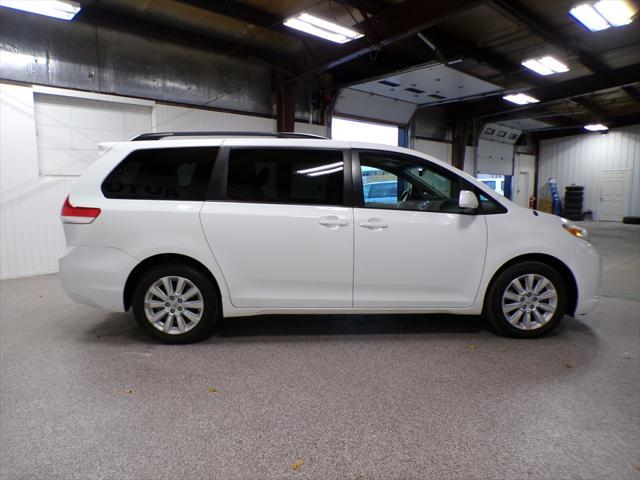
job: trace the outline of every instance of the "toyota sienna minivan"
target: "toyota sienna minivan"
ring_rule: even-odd
[[[433,313],[484,315],[498,332],[515,337],[539,337],[557,326],[565,314],[581,316],[597,306],[601,262],[584,229],[558,217],[517,206],[472,177],[428,155],[407,149],[373,144],[329,140],[302,134],[206,133],[143,134],[131,141],[109,145],[106,152],[80,177],[64,203],[61,214],[67,247],[60,260],[61,284],[73,300],[120,313],[132,309],[137,322],[149,335],[167,343],[188,343],[208,338],[221,318],[264,314]],[[393,186],[391,198],[365,195],[363,186],[373,178]]]

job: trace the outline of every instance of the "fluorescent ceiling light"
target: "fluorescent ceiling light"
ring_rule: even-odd
[[[519,94],[515,94],[504,96],[503,99],[517,104],[522,105],[532,103],[537,103],[540,101],[533,97],[520,93]]]
[[[555,73],[563,73],[569,71],[569,68],[564,64],[551,56],[546,56],[538,59],[539,62],[547,67],[551,68]]]
[[[594,5],[594,7],[601,16],[605,18],[607,22],[613,26],[622,26],[631,23],[634,13],[627,2],[623,0],[601,0]]]
[[[541,75],[550,75],[555,72],[549,67],[543,64],[539,61],[535,59],[529,59],[521,62],[522,65],[531,70]]]
[[[303,21],[324,29],[334,33],[340,34],[350,39],[355,39],[363,37],[363,35],[357,32],[347,28],[334,23],[312,15],[305,13],[301,13],[298,18]]]
[[[364,36],[360,33],[321,18],[306,13],[302,13],[297,16],[287,19],[283,25],[338,43],[342,44]]]
[[[582,4],[570,10],[570,14],[587,28],[592,31],[600,31],[609,28],[609,23],[590,5],[586,4]]]
[[[593,5],[585,3],[577,6],[570,10],[570,14],[591,31],[598,31],[606,29],[612,26],[616,27],[626,25],[633,21],[634,11],[626,0],[601,0]]]
[[[569,68],[564,64],[551,56],[547,56],[536,59],[529,59],[522,62],[522,65],[541,75],[550,75],[556,73],[561,73],[569,71]]]
[[[608,127],[604,125],[600,124],[591,124],[583,126],[585,129],[591,131],[603,131],[608,130]]]
[[[66,20],[70,20],[74,18],[76,14],[80,11],[81,7],[79,3],[69,0],[0,0],[0,6],[28,12]]]

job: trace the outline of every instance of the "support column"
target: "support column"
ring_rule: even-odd
[[[295,124],[296,85],[294,81],[285,82],[281,74],[276,73],[274,81],[276,105],[276,116],[277,132],[294,132]]]
[[[464,162],[466,149],[468,129],[469,127],[467,122],[456,121],[453,132],[452,145],[452,166],[464,171]]]

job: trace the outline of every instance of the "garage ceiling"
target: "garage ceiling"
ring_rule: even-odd
[[[321,82],[324,90],[337,91],[346,86],[359,84],[363,91],[393,93],[394,98],[430,105],[438,100],[428,96],[440,91],[447,99],[446,107],[452,118],[485,121],[533,120],[557,127],[559,134],[571,134],[572,125],[578,132],[584,123],[603,122],[613,127],[640,122],[640,22],[637,18],[630,25],[591,33],[575,21],[567,12],[574,6],[574,0],[452,0],[445,2],[426,2],[422,0],[287,0],[276,2],[264,0],[228,0],[217,2],[201,0],[164,0],[133,2],[126,0],[81,0],[83,9],[75,21],[105,24],[140,34],[201,43],[205,47],[237,56],[249,57],[272,67],[292,82],[315,78]],[[364,33],[364,38],[340,45],[285,27],[282,21],[303,10]],[[543,77],[521,67],[522,60],[551,54],[568,65],[570,70],[565,73]],[[504,93],[526,92],[541,100],[538,104],[521,107],[510,104],[500,99]],[[445,88],[435,88],[432,83],[437,69],[444,69],[453,82]],[[376,81],[397,78],[403,91],[390,92]],[[478,99],[471,92],[490,93],[490,98]],[[424,71],[424,64],[448,64]],[[425,93],[410,93],[404,88],[415,88]],[[629,0],[629,4],[638,11],[637,1]],[[463,88],[456,94],[462,78]]]

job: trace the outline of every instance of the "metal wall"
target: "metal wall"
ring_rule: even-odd
[[[598,219],[600,179],[602,170],[613,169],[628,169],[632,171],[631,190],[629,201],[629,215],[640,216],[640,124],[629,127],[613,130],[605,134],[594,133],[541,141],[540,147],[538,180],[540,189],[547,181],[549,177],[558,180],[559,191],[564,195],[564,187],[574,183],[585,186],[584,203],[584,210],[592,210]]]
[[[3,8],[0,11],[0,79],[84,90],[193,105],[207,106],[244,112],[271,115],[273,110],[270,88],[270,71],[257,63],[159,39],[140,36],[111,29],[77,22],[67,22]]]

